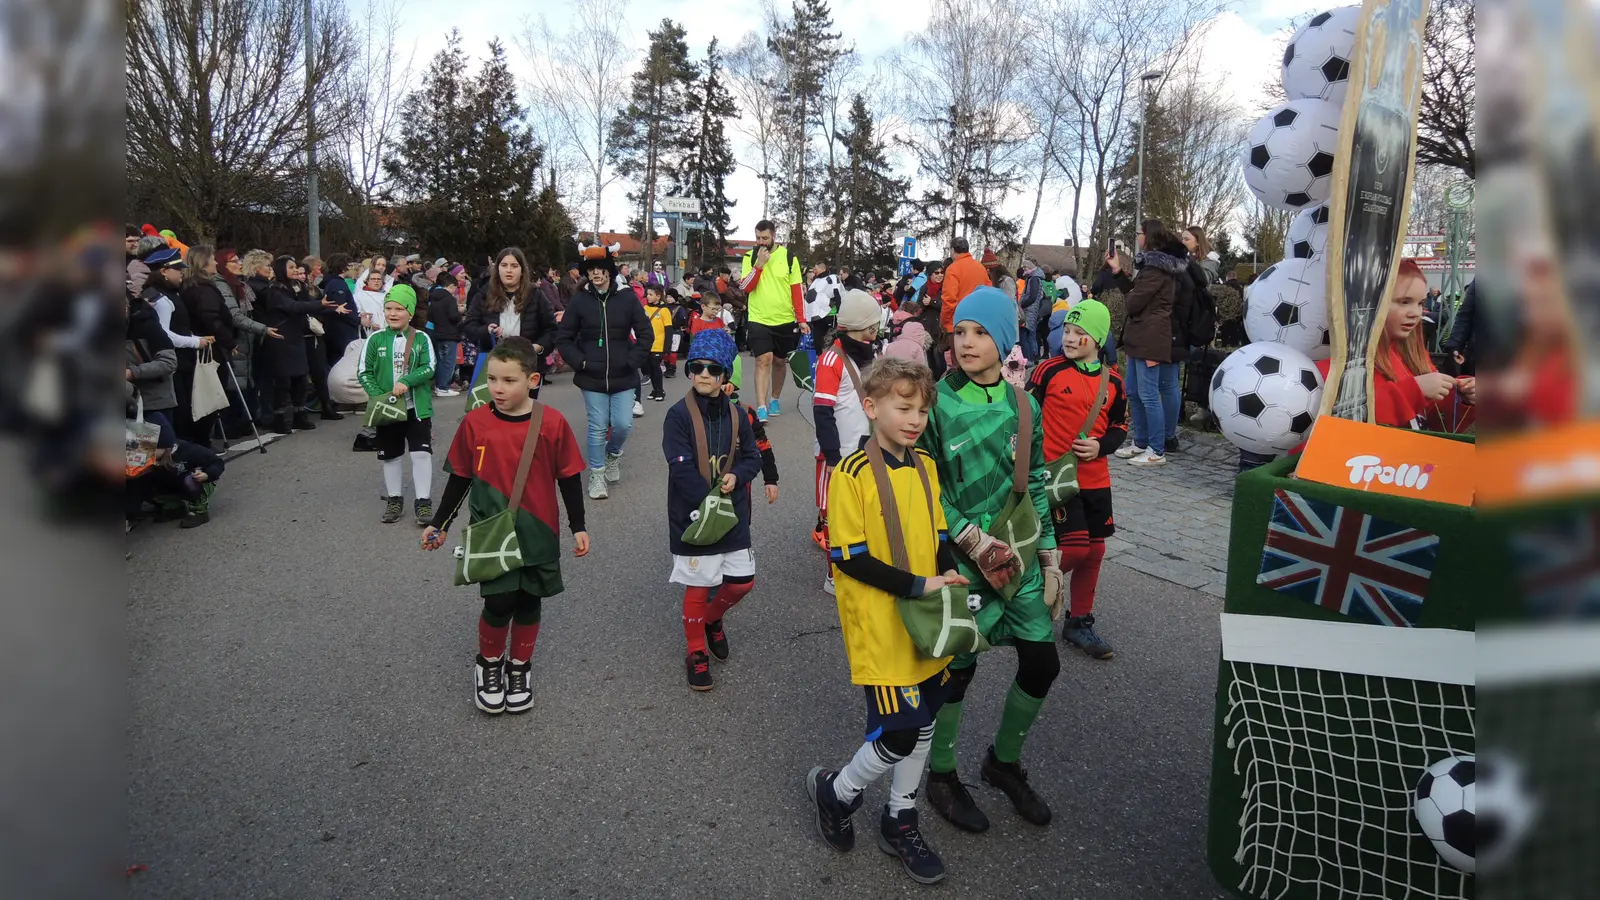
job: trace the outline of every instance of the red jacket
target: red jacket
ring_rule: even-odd
[[[1440,401],[1427,401],[1423,395],[1415,375],[1404,374],[1397,380],[1391,379],[1375,368],[1373,372],[1374,394],[1374,422],[1379,425],[1440,432],[1460,432],[1473,422],[1473,409],[1452,392]],[[1395,371],[1405,373],[1407,369],[1398,351],[1390,347],[1390,366]],[[1315,364],[1326,381],[1332,360],[1321,360]],[[1324,390],[1337,390],[1337,385],[1326,385]],[[1430,364],[1429,371],[1436,371]]]
[[[1029,381],[1028,389],[1040,403],[1044,436],[1044,455],[1046,460],[1054,460],[1069,452],[1072,442],[1077,439],[1098,394],[1100,372],[1086,373],[1066,357],[1053,357],[1038,365]],[[1094,460],[1078,462],[1079,486],[1084,489],[1111,488],[1111,476],[1107,457],[1120,447],[1126,436],[1127,403],[1122,377],[1112,366],[1105,401],[1096,419],[1087,430],[1087,437],[1100,441],[1100,456]]]

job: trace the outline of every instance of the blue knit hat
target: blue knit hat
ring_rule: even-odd
[[[1001,360],[1005,358],[1016,345],[1018,338],[1017,315],[1018,306],[1014,300],[998,288],[987,286],[977,289],[958,302],[952,325],[965,321],[972,321],[984,328],[995,341]]]
[[[701,331],[692,338],[686,361],[705,360],[718,364],[731,375],[737,351],[733,338],[724,328],[714,328]]]

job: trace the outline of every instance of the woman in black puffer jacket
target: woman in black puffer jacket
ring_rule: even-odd
[[[269,378],[273,389],[273,430],[280,434],[290,434],[294,429],[311,430],[316,427],[302,409],[308,391],[310,371],[306,337],[308,316],[321,310],[325,301],[331,307],[331,301],[309,300],[304,279],[295,277],[302,271],[299,262],[286,254],[275,259],[272,265],[273,279],[266,287],[259,310],[262,322],[282,334],[283,340],[266,342],[261,345],[257,360],[264,378]]]

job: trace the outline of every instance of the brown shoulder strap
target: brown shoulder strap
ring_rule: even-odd
[[[719,472],[713,473],[711,466],[710,451],[704,418],[695,399],[695,391],[691,388],[685,397],[694,435],[697,466],[708,485],[714,486],[714,480],[723,473]],[[733,457],[737,456],[739,441],[739,423],[735,416],[744,415],[739,405],[729,401],[730,422],[732,426],[731,445],[728,466],[731,471]]]
[[[508,500],[508,507],[516,510],[520,505],[533,460],[536,454],[538,441],[544,417],[544,407],[539,401],[534,401],[523,448],[520,456],[511,494]]]
[[[1090,410],[1085,423],[1079,434],[1079,438],[1087,438],[1092,430],[1107,399],[1110,376],[1109,366],[1102,364],[1098,387],[1097,396]]]
[[[1017,493],[1026,493],[1028,489],[1028,481],[1031,464],[1031,445],[1033,426],[1033,416],[1028,394],[1019,386],[1013,385],[1018,413],[1018,428],[1015,454],[1012,490]]]
[[[937,517],[935,513],[933,495],[930,481],[926,467],[914,446],[911,450],[914,465],[923,485],[930,525],[937,538]]]
[[[867,440],[863,448],[873,473],[891,550],[892,564],[899,569],[909,571],[909,561],[900,514],[888,473],[882,450],[876,438]]]

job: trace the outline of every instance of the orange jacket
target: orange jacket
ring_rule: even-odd
[[[953,332],[955,310],[960,300],[978,288],[990,284],[989,274],[982,264],[969,253],[961,253],[956,255],[945,271],[942,293],[941,325],[944,333],[949,334]]]

